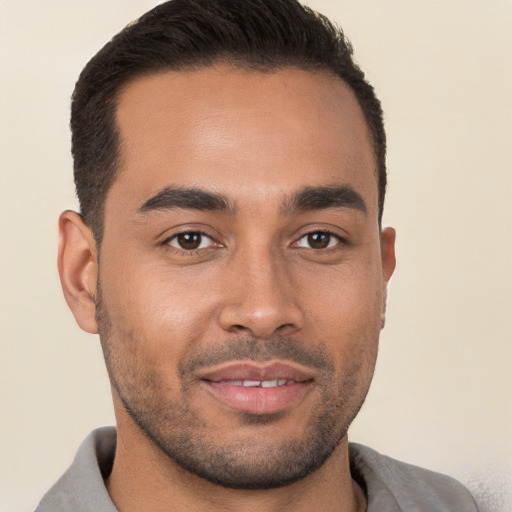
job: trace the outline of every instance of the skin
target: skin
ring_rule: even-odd
[[[165,72],[139,79],[125,86],[119,97],[117,120],[122,142],[121,169],[106,198],[104,239],[98,255],[91,231],[74,212],[64,212],[60,219],[59,269],[65,295],[79,325],[88,332],[100,334],[111,381],[118,429],[118,445],[113,470],[106,487],[120,512],[139,510],[142,502],[146,511],[177,510],[353,511],[366,509],[364,494],[350,477],[346,430],[364,400],[373,374],[386,296],[386,287],[395,267],[393,229],[378,229],[376,165],[364,116],[351,90],[339,79],[327,73],[287,69],[265,74],[219,65],[189,72]],[[225,488],[182,468],[154,441],[145,436],[136,411],[164,441],[186,431],[186,437],[201,441],[205,459],[215,449],[226,456],[233,453],[255,471],[286,452],[285,445],[307,446],[319,423],[328,423],[333,451],[319,467],[294,483],[272,489],[246,490]],[[248,413],[233,408],[214,397],[191,362],[198,355],[207,359],[214,354],[247,354],[251,345],[256,363],[279,360],[311,373],[307,391],[272,415],[264,411]],[[142,208],[165,187],[188,187],[222,195],[230,207],[222,211],[187,208]],[[293,197],[310,187],[340,187],[349,187],[364,201],[364,209],[352,205],[299,209],[291,207]],[[183,249],[178,233],[203,232],[202,245],[196,250]],[[330,233],[327,248],[312,248],[309,234]],[[296,360],[301,349],[307,358],[320,354],[326,364],[319,368]]]

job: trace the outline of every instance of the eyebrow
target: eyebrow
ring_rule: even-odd
[[[233,203],[226,197],[221,194],[206,191],[199,188],[189,188],[168,186],[162,189],[144,203],[139,209],[139,213],[146,213],[159,210],[188,209],[203,211],[229,213],[234,213],[236,209]]]
[[[138,209],[138,213],[146,213],[161,210],[186,209],[201,211],[235,214],[237,210],[235,203],[222,194],[206,191],[199,188],[192,188],[168,186],[164,188],[151,197]],[[362,196],[349,185],[337,185],[333,186],[307,187],[295,194],[283,204],[283,210],[285,214],[332,208],[348,208],[367,213],[367,208]]]
[[[349,185],[336,185],[334,186],[307,187],[293,195],[291,200],[287,201],[284,208],[287,213],[292,213],[326,209],[331,208],[347,208],[361,211],[366,214],[367,210],[366,204],[362,196]]]

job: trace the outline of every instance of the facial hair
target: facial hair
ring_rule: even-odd
[[[332,360],[322,348],[293,337],[276,336],[268,339],[259,339],[249,336],[228,339],[221,343],[209,343],[198,346],[177,363],[180,386],[171,386],[142,351],[145,341],[137,334],[113,323],[99,292],[97,304],[97,318],[104,355],[111,383],[125,410],[143,434],[173,462],[185,470],[210,482],[226,488],[252,490],[276,488],[291,484],[303,478],[323,465],[347,433],[348,428],[364,402],[371,378],[362,388],[359,377],[364,356],[356,353],[344,375],[338,375]],[[199,408],[193,405],[198,382],[193,376],[202,368],[233,361],[249,360],[259,362],[277,359],[292,361],[316,370],[315,383],[319,391],[319,397],[299,438],[267,438],[256,443],[246,437],[220,441],[216,433],[217,427],[206,419]],[[258,414],[240,412],[237,418],[239,425],[256,428],[278,423],[286,413]]]

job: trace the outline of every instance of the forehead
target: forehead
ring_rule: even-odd
[[[120,170],[107,199],[107,215],[111,196],[124,197],[124,205],[138,206],[160,189],[167,186],[199,186],[226,195],[243,204],[256,204],[258,198],[274,198],[293,193],[304,187],[338,183],[349,184],[364,196],[372,214],[377,215],[377,182],[374,157],[368,129],[361,109],[352,91],[342,80],[327,72],[312,72],[296,69],[284,69],[267,73],[243,70],[225,65],[218,65],[197,70],[183,71],[168,71],[140,78],[128,84],[119,94],[116,121],[120,133],[121,149]]]

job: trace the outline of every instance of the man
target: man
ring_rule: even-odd
[[[380,329],[384,326],[386,287],[395,267],[394,230],[380,227],[386,186],[385,141],[381,108],[373,90],[353,62],[348,41],[326,19],[290,0],[173,0],[157,7],[121,32],[92,59],[81,74],[73,96],[72,122],[75,181],[82,214],[66,211],[60,217],[59,270],[65,297],[81,329],[99,334],[112,387],[117,429],[99,429],[86,438],[72,466],[42,500],[37,511],[160,511],[166,510],[364,511],[477,511],[473,499],[461,485],[449,478],[389,459],[365,447],[348,444],[347,432],[368,391],[375,364]]]

